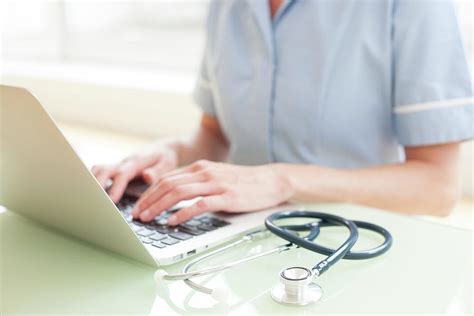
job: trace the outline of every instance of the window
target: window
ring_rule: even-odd
[[[68,62],[92,65],[129,67],[147,70],[154,68],[182,72],[195,72],[198,67],[204,43],[203,27],[205,22],[208,1],[201,0],[187,1],[180,0],[156,1],[83,1],[64,0],[60,1],[8,1],[3,4],[1,19],[3,23],[3,60],[22,60],[47,63],[52,62]]]
[[[3,22],[4,35],[2,39],[4,60],[23,60],[39,62],[64,62],[83,63],[92,65],[130,67],[136,69],[150,70],[157,69],[193,73],[197,70],[204,43],[203,27],[205,22],[208,0],[199,0],[95,1],[74,0],[38,1],[7,1],[3,3],[0,17]],[[455,0],[459,10],[460,25],[463,33],[468,51],[473,52],[473,32],[473,2],[469,0]]]

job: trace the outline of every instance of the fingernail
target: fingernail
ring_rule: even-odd
[[[168,220],[168,224],[171,225],[175,225],[178,219],[175,215],[173,215],[169,217]]]
[[[148,210],[143,211],[140,215],[140,219],[146,221],[144,220],[148,220],[151,215],[151,212]]]

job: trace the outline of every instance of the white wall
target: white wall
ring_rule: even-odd
[[[6,84],[24,87],[33,92],[45,106],[55,119],[64,122],[81,124],[139,136],[160,136],[185,132],[193,129],[199,121],[200,112],[191,100],[191,93],[195,79],[171,74],[162,76],[126,71],[92,68],[80,66],[73,69],[67,69],[71,66],[46,66],[22,63],[19,67],[9,65],[5,67],[1,81]],[[61,68],[56,71],[55,67]]]

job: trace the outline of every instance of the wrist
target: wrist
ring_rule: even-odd
[[[183,152],[185,151],[183,142],[180,141],[176,139],[170,139],[166,141],[165,141],[163,145],[165,149],[166,150],[171,154],[175,156],[176,164],[177,167],[182,165],[183,163]]]
[[[295,195],[296,189],[296,185],[293,180],[289,171],[288,165],[283,163],[275,163],[270,165],[270,169],[271,168],[276,179],[276,181],[280,194],[285,197],[285,200],[291,200]]]

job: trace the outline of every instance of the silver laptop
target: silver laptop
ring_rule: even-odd
[[[230,239],[236,235],[252,229],[263,224],[265,217],[277,209],[270,209],[257,212],[235,215],[223,213],[204,214],[176,227],[168,227],[164,218],[184,205],[194,201],[183,201],[161,215],[150,223],[142,223],[131,220],[130,211],[139,194],[146,188],[140,182],[132,183],[123,199],[115,205],[67,141],[52,119],[34,96],[26,89],[0,85],[0,204],[12,211],[32,219],[56,230],[66,233],[114,252],[149,265],[168,265]]]

